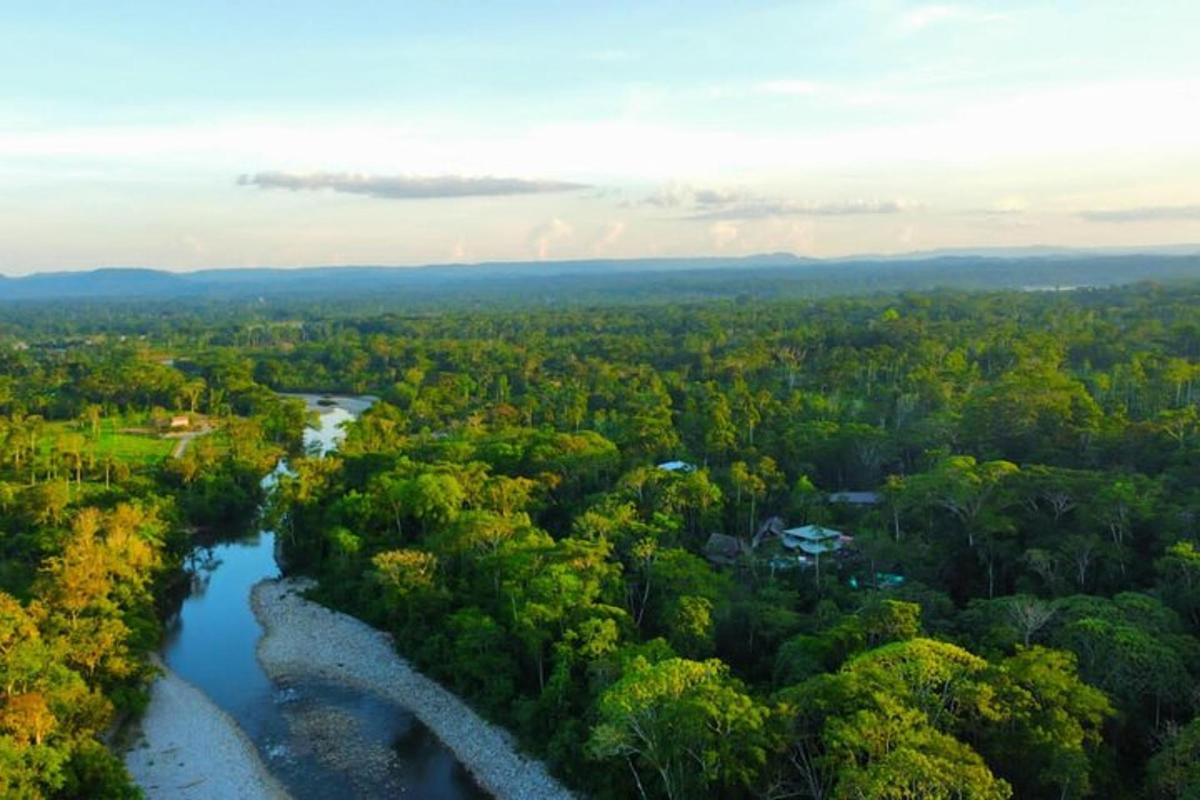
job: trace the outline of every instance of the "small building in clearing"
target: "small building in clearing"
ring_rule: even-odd
[[[677,460],[660,463],[657,466],[658,469],[663,471],[681,473],[685,474],[695,472],[696,466],[688,462]]]
[[[184,430],[190,427],[190,418],[186,415],[176,415],[171,418],[168,425],[169,429],[173,431]]]
[[[750,550],[740,538],[724,534],[712,533],[704,546],[703,551],[705,558],[713,564],[728,566],[737,563],[741,557]]]

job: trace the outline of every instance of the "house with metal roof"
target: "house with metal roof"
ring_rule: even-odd
[[[818,556],[823,554],[840,550],[848,544],[852,544],[853,538],[839,531],[819,525],[807,525],[798,527],[782,530],[781,542],[786,549],[793,550],[799,550],[810,555]]]

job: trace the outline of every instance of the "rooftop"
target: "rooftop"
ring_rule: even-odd
[[[736,537],[717,533],[710,535],[703,549],[704,555],[712,562],[722,564],[734,564],[740,556],[746,552],[747,548],[744,542]]]
[[[839,531],[818,525],[808,525],[800,527],[783,530],[782,541],[783,546],[791,550],[798,549],[811,555],[817,555],[838,550],[853,541],[851,537]]]
[[[881,493],[873,491],[841,491],[832,493],[828,495],[828,501],[832,503],[842,503],[854,505],[874,505],[879,503],[881,499]]]

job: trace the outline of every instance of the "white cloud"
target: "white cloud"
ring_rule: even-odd
[[[709,229],[709,234],[714,248],[718,250],[723,250],[732,245],[739,239],[740,233],[740,229],[738,225],[729,221],[720,221],[713,224]]]
[[[602,228],[593,247],[593,251],[600,254],[606,251],[623,237],[627,228],[627,224],[623,221],[617,221],[607,222]]]
[[[930,4],[916,7],[901,16],[898,26],[899,32],[904,35],[916,34],[938,24],[955,21],[980,23],[999,22],[1008,18],[1005,14],[982,12],[963,5],[951,4]]]
[[[1002,214],[1020,214],[1026,212],[1029,207],[1029,203],[1024,197],[1017,195],[1009,195],[999,199],[991,209],[993,213]]]
[[[816,202],[759,195],[745,189],[715,188],[699,188],[683,184],[673,183],[664,186],[642,200],[642,205],[663,209],[679,209],[685,213],[682,219],[694,221],[739,221],[796,217],[842,217],[898,214],[919,209],[921,205],[905,199],[854,198],[841,200]]]
[[[555,217],[537,226],[530,232],[529,237],[532,252],[540,260],[545,260],[550,257],[552,246],[570,240],[574,235],[574,228],[559,218]]]
[[[1021,195],[1006,195],[999,198],[990,205],[965,209],[959,213],[967,216],[990,217],[1010,217],[1024,215],[1029,211],[1029,201]]]
[[[1180,206],[1149,206],[1113,209],[1087,210],[1080,212],[1080,217],[1091,222],[1126,223],[1164,221],[1200,221],[1200,205],[1182,205]]]
[[[385,123],[346,125],[299,119],[286,126],[233,121],[222,124],[0,132],[0,168],[10,159],[19,166],[37,158],[48,168],[75,169],[107,164],[114,170],[140,171],[153,166],[179,174],[220,168],[235,174],[249,164],[287,173],[305,173],[317,165],[333,163],[366,174],[537,175],[551,181],[601,183],[667,180],[681,176],[704,182],[757,173],[773,175],[825,173],[846,168],[894,170],[898,165],[994,167],[1000,159],[1030,159],[1095,167],[1097,155],[1116,165],[1126,156],[1193,156],[1200,136],[1200,82],[1181,79],[1101,82],[989,97],[971,103],[935,105],[909,121],[883,124],[849,123],[826,133],[806,133],[804,129],[767,131],[640,122],[636,120],[592,120],[489,131],[487,136],[469,127],[419,128]]]
[[[742,191],[721,189],[699,189],[692,192],[692,201],[695,205],[700,207],[723,206],[735,203],[748,201],[753,199],[752,195]]]
[[[753,200],[754,196],[746,191],[723,188],[699,188],[683,183],[672,182],[659,187],[656,191],[642,199],[639,204],[656,208],[671,209],[689,206],[696,208],[709,208],[723,206],[733,203]]]
[[[661,187],[652,194],[644,198],[641,202],[644,205],[660,208],[677,208],[690,201],[694,193],[690,187],[676,183],[671,183]]]
[[[867,215],[896,214],[916,209],[920,205],[901,199],[880,200],[876,199],[857,199],[828,202],[802,202],[784,199],[759,198],[737,200],[714,208],[701,208],[687,218],[694,220],[743,220],[794,216],[837,217]]]
[[[962,16],[964,12],[961,8],[951,5],[926,5],[908,11],[900,18],[899,27],[902,33],[916,33],[934,24]]]
[[[352,173],[293,173],[276,171],[242,175],[238,178],[237,185],[254,186],[264,189],[284,189],[293,191],[329,189],[341,193],[358,194],[377,198],[396,199],[417,199],[524,195],[570,191],[587,188],[584,184],[556,181],[450,175],[430,176],[398,175],[375,175]]]
[[[757,92],[771,95],[804,96],[816,94],[822,90],[822,86],[812,81],[789,79],[768,81],[758,84],[755,88]]]

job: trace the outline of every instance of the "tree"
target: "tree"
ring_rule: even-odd
[[[92,402],[85,407],[82,415],[82,419],[86,424],[92,441],[95,442],[99,440],[101,422],[103,418],[103,410],[101,406]]]
[[[574,625],[598,613],[611,618],[624,618],[623,612],[603,602],[616,575],[613,566],[607,559],[610,549],[607,543],[568,538],[555,543],[541,531],[531,531],[529,536],[509,542],[496,558],[503,573],[501,605],[509,612],[506,616],[510,628],[524,647],[524,654],[536,670],[539,692],[545,688],[547,651],[554,640],[564,638]]]
[[[402,505],[406,513],[420,521],[423,531],[428,532],[430,525],[443,525],[453,520],[459,512],[466,497],[465,491],[454,477],[444,473],[425,472],[405,482],[401,490]]]
[[[677,610],[676,604],[682,596],[701,598],[716,606],[725,596],[729,589],[728,577],[714,572],[704,560],[682,549],[658,547],[652,540],[644,539],[636,544],[632,555],[639,573],[636,579],[629,582],[628,590],[631,612],[636,624],[652,631],[664,633],[670,629],[670,619]]]
[[[716,389],[715,385],[710,385],[706,399],[703,404],[703,444],[706,464],[713,458],[719,463],[723,462],[725,456],[736,444],[736,430],[733,425],[732,414],[727,398]]]
[[[980,755],[965,744],[929,725],[919,712],[882,701],[880,710],[865,710],[848,716],[831,718],[825,733],[829,748],[843,765],[838,772],[835,787],[829,796],[833,800],[1006,800],[1012,796],[1012,789],[1005,781],[994,776]]]
[[[1193,631],[1200,631],[1200,553],[1192,542],[1184,540],[1175,543],[1168,547],[1165,553],[1154,565],[1160,577],[1164,600],[1191,624]]]
[[[1180,635],[1180,624],[1176,615],[1152,597],[1126,591],[1111,599],[1086,596],[1067,597],[1056,602],[1057,614],[1048,639],[1050,644],[1072,651],[1077,656],[1080,672],[1088,682],[1106,692],[1134,722],[1143,721],[1147,713],[1155,727],[1161,722],[1163,711],[1179,708],[1188,698],[1192,667],[1200,657],[1200,647],[1195,640]]]
[[[195,379],[185,382],[181,389],[182,396],[186,402],[189,413],[194,414],[197,412],[199,398],[203,395],[207,387],[205,382],[200,379]]]
[[[1149,761],[1148,784],[1156,800],[1195,800],[1200,797],[1200,719],[1196,719],[1181,727],[1171,726],[1161,748]]]
[[[994,775],[979,754],[951,734],[965,721],[978,714],[987,697],[978,690],[988,665],[983,660],[956,646],[926,639],[911,639],[872,650],[847,662],[835,675],[820,675],[781,693],[781,711],[789,726],[785,784],[816,798],[881,798],[901,800],[924,798],[1008,800],[1012,787]]]
[[[708,598],[684,595],[677,598],[667,613],[666,623],[668,640],[676,651],[689,658],[701,658],[711,655],[713,648],[713,604]]]
[[[1081,451],[1098,429],[1102,413],[1083,385],[1051,364],[1043,362],[1036,367],[1014,370],[979,388],[968,400],[964,408],[964,428],[974,440],[978,449],[991,455],[1026,461],[1044,461],[1073,455]]]
[[[56,448],[68,462],[75,475],[77,488],[82,486],[83,459],[86,448],[86,442],[82,434],[72,433],[65,433],[56,438]]]
[[[80,675],[64,664],[58,647],[42,636],[39,625],[43,611],[38,607],[27,609],[9,595],[0,592],[0,796],[33,799],[51,795],[63,788],[68,778],[65,769],[74,748],[85,746],[88,738],[98,733],[107,722],[111,712],[109,702],[87,687]]]
[[[64,521],[70,501],[69,485],[62,481],[50,481],[36,485],[32,485],[21,492],[19,501],[23,514],[32,524],[39,526],[58,525]]]
[[[1015,595],[1005,600],[1005,605],[1008,618],[1020,635],[1023,644],[1027,649],[1031,644],[1032,638],[1050,622],[1056,612],[1053,605],[1030,595]]]
[[[694,536],[702,531],[702,527],[713,511],[719,508],[723,496],[720,487],[710,479],[708,469],[701,469],[681,475],[675,476],[668,488],[670,507],[683,514],[685,531]]]
[[[995,693],[994,711],[977,723],[980,751],[1014,787],[1016,796],[1023,798],[1079,798],[1091,794],[1091,759],[1102,742],[1102,726],[1115,713],[1106,695],[1079,679],[1074,654],[1035,646],[1022,648],[992,668],[985,679]]]
[[[1010,478],[1020,473],[1016,465],[1006,461],[978,462],[971,456],[954,456],[942,460],[929,472],[910,477],[906,482],[906,491],[947,512],[959,523],[970,547],[986,565],[988,597],[994,596],[996,588],[996,557],[999,538],[1013,530],[1013,523],[1004,513],[1016,500],[1008,490]]]
[[[800,475],[795,481],[790,494],[790,506],[798,516],[800,521],[806,524],[819,524],[828,521],[826,517],[824,496],[821,492],[812,482],[807,475]]]
[[[764,764],[769,743],[766,730],[767,710],[743,692],[740,684],[728,675],[728,668],[718,660],[699,662],[674,657],[654,664],[639,656],[633,660],[620,680],[606,690],[597,703],[598,722],[592,730],[587,749],[595,759],[620,758],[626,762],[640,797],[649,798],[654,792],[646,784],[653,779],[668,800],[748,787]]]
[[[90,679],[104,682],[129,678],[141,668],[131,649],[132,633],[128,620],[153,604],[147,587],[159,562],[157,538],[162,528],[154,514],[134,505],[124,504],[105,514],[96,509],[84,509],[76,515],[61,554],[47,560],[40,579],[39,593],[50,610],[44,629],[63,650],[65,660]]]
[[[760,477],[752,472],[745,461],[736,461],[730,466],[729,477],[735,491],[735,507],[741,507],[744,498],[748,500],[750,509],[747,520],[747,535],[751,537],[754,533],[754,511],[757,500],[764,496],[766,491],[766,484]],[[741,527],[739,523],[736,527]]]
[[[1127,566],[1126,549],[1128,541],[1132,535],[1135,523],[1147,516],[1153,506],[1157,488],[1152,482],[1140,476],[1119,476],[1106,482],[1093,496],[1089,507],[1096,523],[1108,532],[1111,544],[1115,550],[1122,576],[1126,573]]]
[[[380,600],[387,613],[394,615],[402,610],[408,624],[411,625],[416,615],[418,602],[433,592],[437,567],[437,557],[424,551],[411,549],[397,549],[379,553],[371,558],[372,570],[369,578],[380,591]]]
[[[953,456],[942,461],[930,472],[909,479],[907,490],[921,496],[952,514],[962,525],[970,547],[974,548],[979,538],[1001,523],[997,515],[1012,502],[1012,498],[1005,497],[1003,492],[1007,479],[1019,472],[1016,465],[1006,461],[978,462],[970,456]]]
[[[735,506],[741,506],[744,499],[748,504],[747,536],[753,536],[756,528],[758,503],[768,496],[769,492],[777,490],[783,486],[784,478],[775,461],[768,457],[761,457],[752,470],[744,461],[734,462],[730,467],[730,479],[735,491]]]
[[[921,608],[918,604],[889,599],[867,605],[862,614],[862,626],[868,646],[873,647],[889,642],[913,639],[920,634],[921,622]]]
[[[445,618],[445,630],[434,633],[426,643],[425,650],[435,654],[437,668],[449,684],[459,692],[478,699],[483,707],[498,715],[512,704],[519,670],[507,647],[508,634],[496,620],[476,607],[468,607],[457,610]]]

